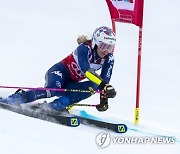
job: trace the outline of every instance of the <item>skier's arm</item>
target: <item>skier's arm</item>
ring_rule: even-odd
[[[96,72],[91,69],[89,69],[85,72],[85,76],[91,81],[95,83],[99,86],[100,86],[100,84],[104,83],[105,84],[103,80]]]
[[[86,45],[82,44],[76,49],[79,50],[75,53],[78,54],[78,63],[81,69],[84,73],[87,78],[91,81],[98,85],[99,89],[104,91],[105,92],[107,97],[110,98],[111,98],[115,97],[116,93],[114,88],[110,85],[108,85],[108,83],[110,79],[110,76],[108,80],[108,76],[105,77],[104,75],[105,75],[107,67],[104,67],[101,74],[103,75],[99,76],[96,72],[91,69],[90,68],[90,64],[88,56],[89,56],[90,49]],[[104,79],[102,78],[101,77],[101,76],[105,78]],[[106,65],[108,66],[107,63]]]
[[[109,83],[111,76],[114,63],[114,58],[112,54],[108,54],[106,57],[106,59],[103,65],[100,77],[95,71],[94,71],[90,69],[85,72],[86,77],[91,81],[97,84],[100,88],[101,89],[103,89],[104,86]]]
[[[82,44],[77,48],[78,52],[77,50],[78,57],[77,55],[78,59],[78,63],[82,71],[89,80],[93,82],[99,86],[102,82],[104,83],[102,78],[96,73],[91,69],[90,68],[89,56],[89,53],[92,51],[90,51],[91,49],[87,46],[83,44]]]
[[[114,98],[116,96],[116,92],[114,88],[112,88],[114,87],[110,85],[105,82],[100,76],[90,69],[89,70],[85,72],[86,77],[91,81],[97,84],[100,90],[103,90],[104,96],[104,97],[109,98]]]
[[[111,78],[113,68],[114,64],[114,56],[113,55],[109,53],[106,57],[106,59],[102,67],[102,70],[100,76],[106,83],[109,83]]]

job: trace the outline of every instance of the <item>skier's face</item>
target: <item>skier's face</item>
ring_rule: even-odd
[[[104,50],[99,50],[101,49],[97,48],[97,52],[100,58],[104,58],[109,52],[108,50],[102,51]]]

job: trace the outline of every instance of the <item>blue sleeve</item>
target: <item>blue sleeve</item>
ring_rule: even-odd
[[[106,57],[106,59],[102,67],[101,75],[100,75],[104,82],[105,81],[107,83],[109,83],[111,78],[113,68],[114,64],[114,56],[113,55],[109,53]]]
[[[91,50],[87,45],[83,44],[82,44],[76,49],[78,60],[78,62],[79,66],[84,73],[90,68],[89,57],[88,58],[89,54],[90,50]]]

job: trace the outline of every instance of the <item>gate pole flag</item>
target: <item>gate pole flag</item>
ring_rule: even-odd
[[[141,60],[142,42],[142,36],[143,18],[143,14],[144,0],[106,0],[110,13],[113,26],[113,30],[115,31],[115,21],[118,22],[128,23],[133,24],[139,27],[139,34],[138,49],[138,53],[137,72],[137,82],[136,95],[136,99],[135,118],[135,124],[138,124],[139,120],[139,107],[140,89],[140,78],[141,64]]]

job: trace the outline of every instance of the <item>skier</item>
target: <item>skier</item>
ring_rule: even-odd
[[[96,106],[98,111],[106,111],[108,108],[108,98],[115,98],[116,92],[113,86],[109,84],[113,68],[114,62],[114,58],[112,54],[114,49],[116,40],[115,33],[110,28],[103,26],[104,27],[97,28],[94,32],[91,39],[83,35],[78,38],[77,41],[79,45],[72,53],[62,60],[50,68],[47,72],[45,76],[45,88],[63,88],[68,89],[91,90],[102,90],[102,94],[100,94],[100,104]],[[13,94],[8,97],[1,100],[3,102],[9,104],[19,105],[20,104],[32,102],[36,100],[44,98],[48,98],[58,96],[58,98],[48,104],[48,106],[56,110],[63,110],[69,105],[79,102],[91,96],[93,94],[91,93],[67,92],[54,91],[50,90],[30,90],[26,91],[22,90],[18,90],[15,94]],[[100,76],[95,72],[100,69],[101,70]],[[82,80],[86,78],[89,80],[80,82]]]

